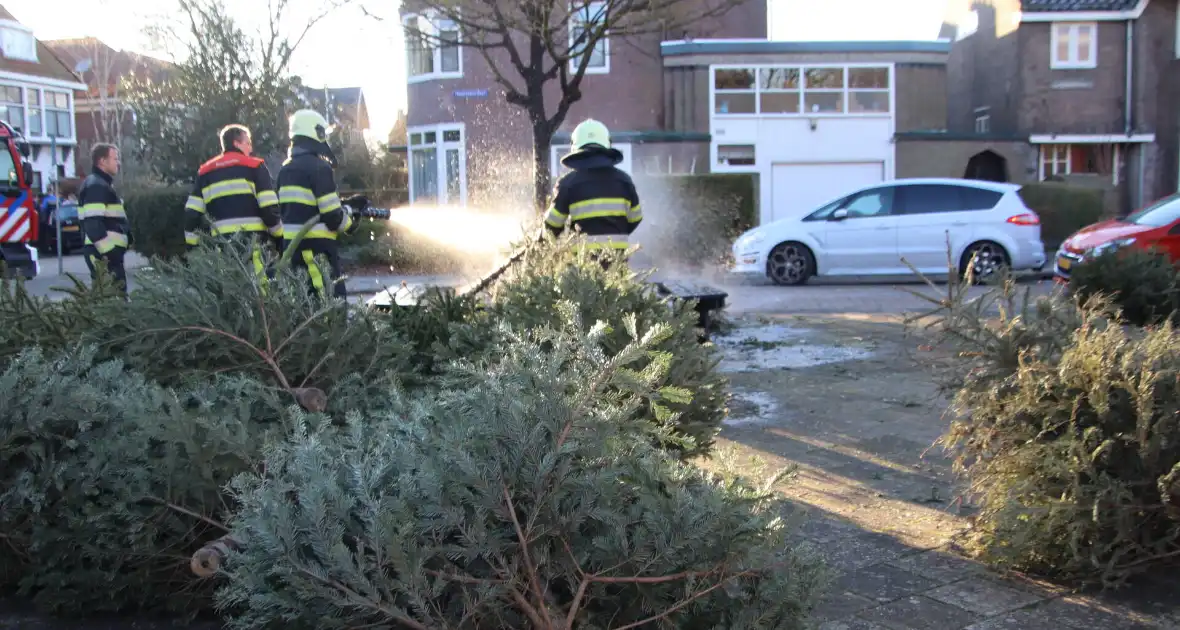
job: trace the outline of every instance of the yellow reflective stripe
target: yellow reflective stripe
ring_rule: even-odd
[[[643,218],[642,210],[640,205],[635,205],[630,207],[627,212],[627,218],[629,222],[634,223],[640,222]]]
[[[586,243],[581,247],[586,250],[616,249],[620,250],[624,250],[628,248],[628,242],[603,242],[601,243]]]
[[[204,214],[206,210],[205,202],[203,198],[193,195],[189,195],[185,208]]]
[[[344,217],[337,231],[340,232],[347,232],[351,228],[352,224],[352,219],[348,213],[344,213]]]
[[[240,194],[248,194],[253,196],[255,193],[255,185],[251,182],[243,178],[235,179],[218,182],[202,188],[202,196],[207,203],[219,198]]]
[[[314,253],[310,250],[302,250],[301,255],[310,276],[313,287],[322,295],[326,295],[323,279],[323,274],[314,260]]]
[[[557,210],[556,206],[551,206],[546,218],[546,224],[556,228],[559,228],[564,226],[568,215],[564,214]]]
[[[197,245],[199,241],[198,234],[193,232],[185,231],[185,240],[187,245]]]
[[[257,193],[257,198],[260,209],[274,205],[275,205],[279,202],[277,194],[271,190],[264,190]]]
[[[98,217],[123,219],[127,218],[122,204],[113,204],[93,203],[84,205],[79,208],[79,216],[80,220]]]
[[[281,224],[276,224],[276,225],[267,229],[268,232],[273,236],[277,238],[284,236],[284,226]]]
[[[341,202],[336,192],[332,192],[322,196],[315,200],[321,214],[331,212],[341,207]]]
[[[259,218],[236,218],[234,219],[227,219],[214,222],[212,231],[214,235],[222,235],[247,231],[263,231],[266,229],[264,224]]]
[[[118,247],[126,248],[128,243],[126,235],[116,232],[107,232],[106,236],[94,243],[97,250],[101,254],[106,254]]]
[[[328,229],[326,225],[322,223],[316,223],[313,227],[304,237],[305,239],[312,238],[320,238],[337,239],[336,232]],[[285,240],[294,240],[303,227],[303,224],[293,223],[295,224],[286,224],[282,225],[282,232]]]
[[[593,218],[612,217],[626,217],[631,204],[624,198],[600,198],[575,203],[570,205],[570,212],[571,220],[575,221]]]
[[[294,186],[282,186],[278,192],[278,198],[280,203],[299,203],[313,206],[317,205],[315,196],[312,190],[304,187]]]

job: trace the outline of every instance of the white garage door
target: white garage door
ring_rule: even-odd
[[[884,177],[884,165],[881,161],[860,163],[819,163],[797,164],[773,164],[771,176],[772,186],[772,204],[770,220],[801,216],[810,212],[824,204],[859,188],[883,181]]]

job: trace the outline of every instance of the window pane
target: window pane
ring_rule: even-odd
[[[28,89],[27,91],[29,103],[35,106],[40,105],[40,90],[34,89]]]
[[[432,148],[424,148],[411,150],[411,163],[414,193],[414,201],[430,201],[438,199],[437,159],[436,150]]]
[[[58,109],[69,109],[69,98],[67,93],[51,92],[47,94],[47,104]]]
[[[22,91],[21,88],[14,86],[0,86],[0,102],[19,104],[23,103]]]
[[[755,93],[719,93],[715,95],[715,113],[720,114],[746,114],[755,113]]]
[[[461,130],[443,130],[443,142],[459,142],[461,139]]]
[[[29,133],[32,135],[42,135],[42,131],[41,114],[39,109],[30,110],[29,121]]]
[[[849,93],[849,111],[852,113],[885,113],[889,112],[889,92],[862,92],[854,91]]]
[[[1056,47],[1056,60],[1060,62],[1066,62],[1070,61],[1070,41],[1067,33],[1066,35],[1058,39]]]
[[[960,202],[960,210],[988,210],[994,208],[999,202],[1003,195],[1000,192],[971,187],[960,187],[960,193],[961,197]]]
[[[460,69],[460,50],[458,45],[449,45],[440,49],[440,72],[458,72]]]
[[[849,88],[886,89],[889,87],[889,73],[887,68],[849,68]]]
[[[739,165],[751,165],[755,164],[755,147],[751,145],[718,145],[718,164]]]
[[[800,71],[798,68],[770,68],[759,70],[759,87],[762,89],[798,89],[799,85]]]
[[[800,113],[800,95],[796,92],[770,92],[760,94],[760,101],[761,113]]]
[[[416,145],[421,144],[421,133],[411,133],[410,136],[410,145]]]
[[[4,109],[0,109],[0,113],[6,112],[5,120],[15,128],[24,129],[24,115],[23,108],[19,106],[10,106]]]
[[[1173,195],[1157,202],[1143,209],[1128,216],[1125,220],[1128,222],[1151,227],[1164,227],[1180,219],[1180,195]]]
[[[460,153],[460,149],[448,149],[446,153],[447,202],[453,204],[461,202],[461,184]]]
[[[804,113],[842,113],[844,109],[844,92],[804,92]]]
[[[911,185],[900,188],[902,196],[902,205],[901,209],[904,214],[923,214],[959,211],[961,203],[958,187],[946,185]]]
[[[805,70],[805,88],[844,88],[844,68],[812,68]]]
[[[437,140],[437,133],[432,131],[430,132],[424,132],[423,137],[423,143],[429,145],[436,144]]]
[[[1077,50],[1077,62],[1089,62],[1091,57],[1090,47],[1092,42],[1092,33],[1090,27],[1079,27],[1077,30],[1076,42]]]
[[[727,90],[731,89],[744,90],[752,90],[755,86],[755,74],[753,70],[749,69],[716,69],[714,77],[714,88],[718,90]]]
[[[47,118],[56,118],[57,137],[70,137],[72,126],[70,117],[68,112],[47,112]]]
[[[863,218],[890,215],[892,191],[886,187],[863,192],[854,196],[843,207],[847,212],[849,218]]]

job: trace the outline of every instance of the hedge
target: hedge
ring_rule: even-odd
[[[185,250],[184,229],[184,207],[190,190],[180,187],[160,187],[123,191],[124,204],[132,234],[132,249],[147,257],[171,258],[183,254]]]
[[[658,261],[678,263],[694,267],[709,262],[723,262],[729,255],[734,238],[758,224],[756,174],[709,174],[698,175],[638,179],[637,183],[645,216],[639,239],[644,250]]]
[[[1024,185],[1020,190],[1019,194],[1027,206],[1039,215],[1042,229],[1042,240],[1046,248],[1055,249],[1067,238],[1080,229],[1101,220],[1104,211],[1102,190],[1047,182]]]

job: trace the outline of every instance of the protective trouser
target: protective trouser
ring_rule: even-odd
[[[97,254],[92,251],[85,254],[84,258],[91,275],[92,281],[96,279],[98,265],[103,264],[114,279],[117,285],[121,287],[126,296],[128,290],[126,272],[124,263],[125,249],[118,248],[106,254]]]
[[[341,277],[341,268],[338,252],[330,251],[315,252],[311,249],[301,248],[292,258],[292,263],[295,268],[305,271],[308,275],[311,293],[323,297],[327,297],[327,285],[331,283],[331,293],[333,297],[346,298],[347,294],[346,286]],[[317,255],[327,259],[328,263],[327,271],[316,259]]]

